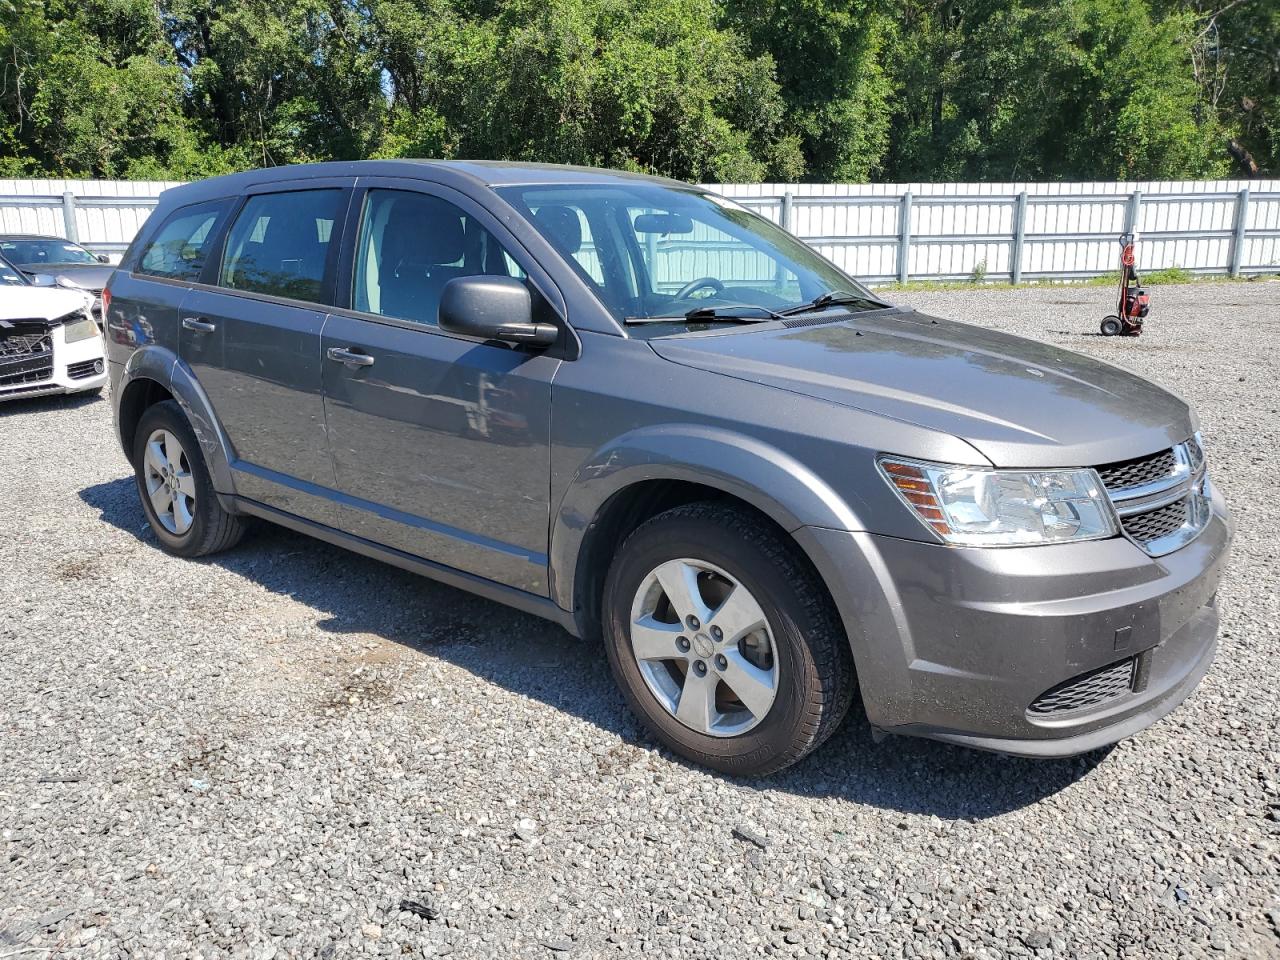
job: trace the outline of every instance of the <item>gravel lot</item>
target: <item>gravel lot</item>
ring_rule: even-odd
[[[1092,336],[1113,294],[1106,287],[898,294],[898,300],[1115,360],[1177,389],[1200,410],[1214,476],[1233,506],[1240,529],[1226,586],[1220,656],[1199,691],[1174,715],[1115,749],[1063,762],[1022,762],[899,737],[876,745],[858,712],[822,751],[794,769],[761,782],[734,781],[679,763],[644,738],[616,694],[601,651],[535,619],[272,527],[212,562],[183,562],[162,554],[149,535],[103,399],[55,399],[8,404],[0,413],[0,642],[0,957],[568,957],[1095,957],[1280,957],[1280,655],[1276,480],[1280,434],[1280,282],[1155,288],[1149,333],[1136,341]]]

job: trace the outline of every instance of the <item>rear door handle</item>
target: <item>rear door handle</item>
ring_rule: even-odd
[[[356,352],[348,348],[338,347],[329,347],[326,354],[330,360],[343,363],[351,367],[368,367],[374,364],[375,358],[367,354]]]
[[[184,317],[182,320],[182,326],[186,329],[197,332],[206,333],[212,333],[217,329],[215,324],[201,317]]]

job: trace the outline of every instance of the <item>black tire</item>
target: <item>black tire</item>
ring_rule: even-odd
[[[175,401],[167,400],[147,408],[140,419],[133,440],[133,458],[136,484],[141,502],[152,530],[164,551],[173,555],[188,558],[204,556],[228,549],[238,543],[245,531],[245,521],[223,509],[215,493],[209,472],[196,437],[184,413]],[[179,440],[194,483],[195,505],[190,526],[181,533],[173,533],[162,523],[148,494],[145,467],[146,444],[152,433],[159,429],[166,430]]]
[[[822,744],[838,727],[853,699],[854,678],[846,636],[835,609],[816,572],[795,545],[760,516],[736,506],[705,502],[673,508],[645,522],[628,537],[613,560],[606,583],[604,601],[604,639],[611,669],[631,709],[666,747],[691,761],[729,774],[757,776],[772,773],[795,763]],[[765,715],[752,729],[732,737],[712,736],[682,724],[656,697],[644,680],[631,645],[630,629],[633,600],[648,575],[664,562],[687,557],[716,565],[748,589],[769,621],[778,671],[775,699]]]
[[[1103,320],[1100,326],[1100,331],[1103,336],[1117,336],[1122,333],[1124,328],[1120,318],[1114,315],[1110,315]]]

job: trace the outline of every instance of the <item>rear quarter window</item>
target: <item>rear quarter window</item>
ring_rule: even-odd
[[[172,212],[143,250],[135,273],[179,280],[194,281],[199,279],[213,242],[232,204],[229,198],[182,207]]]

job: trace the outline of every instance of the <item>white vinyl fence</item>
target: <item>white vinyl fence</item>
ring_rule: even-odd
[[[957,184],[719,184],[711,188],[779,223],[854,275],[872,283],[926,279],[1080,279],[1118,270],[1117,236],[1136,229],[1142,237],[1138,260],[1143,271],[1174,267],[1200,274],[1245,275],[1280,271],[1280,180],[1232,181]],[[0,180],[0,231],[51,234],[77,240],[94,250],[118,257],[149,214],[160,192],[176,183],[60,180]]]
[[[714,189],[784,226],[855,276],[873,283],[922,279],[1081,279],[1119,270],[1118,235],[1136,230],[1140,234],[1139,265],[1142,271],[1178,267],[1193,273],[1239,275],[1280,272],[1280,180],[1248,181],[931,184],[768,184],[712,185]]]
[[[179,183],[154,181],[20,180],[0,180],[0,233],[27,233],[57,236],[79,242],[96,252],[118,259],[149,215],[160,192]]]

